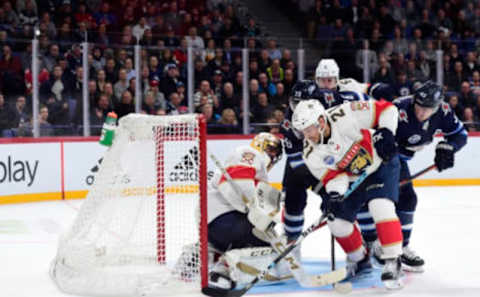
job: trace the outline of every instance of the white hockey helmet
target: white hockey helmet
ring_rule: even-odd
[[[302,131],[307,128],[313,125],[319,125],[318,118],[325,114],[325,109],[319,101],[315,99],[311,99],[309,100],[305,100],[298,103],[292,116],[292,123],[295,129]]]
[[[317,66],[315,73],[315,80],[318,86],[323,87],[319,85],[319,78],[325,78],[332,77],[336,78],[337,83],[339,79],[339,68],[335,60],[333,59],[323,59],[321,60],[320,60]]]

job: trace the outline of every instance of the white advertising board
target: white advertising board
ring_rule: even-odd
[[[0,196],[12,195],[19,194],[36,193],[61,192],[61,180],[60,143],[26,143],[24,144],[4,144],[0,145]]]

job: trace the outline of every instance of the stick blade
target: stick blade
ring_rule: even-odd
[[[347,272],[345,268],[341,268],[333,271],[318,275],[312,276],[310,278],[310,282],[312,285],[312,287],[320,287],[337,283],[346,278],[347,274]]]
[[[219,288],[209,287],[205,287],[203,288],[202,289],[202,293],[205,295],[213,297],[239,297],[245,294],[247,290],[241,289],[243,290],[230,290]]]

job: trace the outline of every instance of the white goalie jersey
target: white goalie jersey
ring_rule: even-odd
[[[326,144],[316,144],[307,140],[303,152],[303,157],[307,166],[313,175],[322,182],[328,192],[335,191],[342,194],[346,192],[350,181],[354,181],[357,177],[365,171],[369,174],[375,171],[380,165],[382,160],[377,154],[373,145],[372,138],[374,132],[373,128],[387,128],[395,134],[397,127],[398,110],[391,102],[370,100],[345,103],[329,109],[325,112],[331,127],[331,135]]]
[[[233,151],[226,159],[224,163],[225,168],[235,183],[242,189],[244,196],[240,196],[219,170],[216,171],[214,176],[209,185],[208,192],[208,224],[222,214],[235,210],[244,213],[248,212],[247,204],[250,202],[247,197],[255,197],[255,190],[258,182],[267,182],[268,178],[267,165],[269,161],[264,154],[249,146],[240,146]]]

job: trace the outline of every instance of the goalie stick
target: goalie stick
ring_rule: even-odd
[[[265,277],[269,270],[284,258],[294,249],[311,233],[320,227],[326,220],[330,212],[326,211],[309,227],[301,233],[299,237],[292,243],[269,264],[267,268],[259,273],[253,280],[242,289],[236,290],[229,290],[225,289],[208,287],[202,288],[202,293],[209,296],[216,297],[239,297],[245,294],[249,290],[258,282]],[[341,268],[343,269],[333,271],[317,276],[316,283],[325,285],[338,283],[338,282],[346,277],[346,268]],[[364,172],[351,186],[347,191],[344,196],[346,199],[366,178],[368,173]],[[225,176],[227,180],[232,179],[215,156],[211,155],[212,159]],[[234,188],[236,184],[232,183]],[[242,193],[240,189],[238,193]]]

